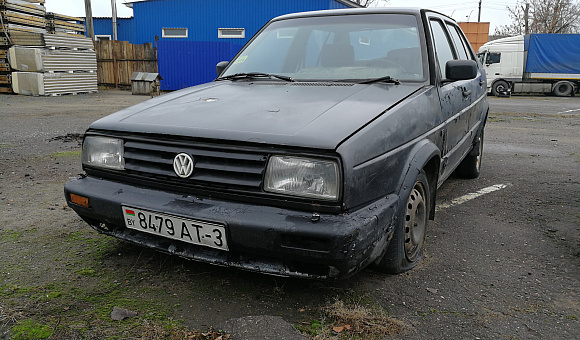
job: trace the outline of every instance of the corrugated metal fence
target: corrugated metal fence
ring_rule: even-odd
[[[216,64],[221,61],[228,61],[241,49],[241,45],[228,42],[206,42],[184,41],[158,41],[158,57],[159,73],[163,78],[161,85],[161,90],[178,90],[191,86],[211,81],[216,78]]]
[[[130,79],[133,72],[147,72],[154,73],[158,72],[157,59],[157,52],[151,43],[140,45],[131,44],[126,41],[99,41],[95,43],[95,49],[97,56],[97,63],[98,83],[103,85],[126,86],[131,86],[131,81]]]

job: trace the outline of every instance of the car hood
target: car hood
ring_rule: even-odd
[[[91,125],[91,129],[174,135],[201,138],[329,149],[335,149],[342,141],[399,102],[421,88],[423,84],[385,84],[315,83],[260,81],[255,82],[237,81],[220,81],[193,87],[161,96],[123,110],[99,120]]]

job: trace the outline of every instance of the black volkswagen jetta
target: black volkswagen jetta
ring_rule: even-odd
[[[189,259],[277,275],[317,278],[345,278],[372,264],[379,271],[398,274],[415,266],[422,258],[428,219],[434,219],[436,190],[452,172],[470,178],[479,176],[484,130],[488,110],[484,73],[463,33],[451,18],[425,9],[352,9],[289,14],[269,21],[230,62],[219,62],[217,80],[168,94],[118,112],[92,123],[84,136],[82,158],[84,174],[64,185],[68,205],[99,232]]]

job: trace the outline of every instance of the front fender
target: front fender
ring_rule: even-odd
[[[434,143],[429,140],[423,140],[415,145],[411,152],[406,164],[404,176],[401,176],[401,180],[398,187],[398,195],[401,207],[405,203],[406,199],[410,193],[420,172],[424,170],[429,181],[430,193],[430,197],[429,218],[434,220],[436,192],[440,166],[441,154],[440,150]],[[399,211],[405,210],[401,208]]]

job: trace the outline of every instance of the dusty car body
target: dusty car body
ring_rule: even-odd
[[[422,258],[427,221],[434,218],[436,190],[454,171],[463,177],[476,178],[480,171],[484,127],[488,110],[485,92],[485,76],[461,30],[451,18],[424,9],[355,9],[290,14],[273,19],[228,63],[219,63],[217,80],[158,97],[98,120],[87,129],[83,144],[83,175],[65,184],[65,196],[70,207],[99,232],[189,259],[276,275],[315,278],[345,278],[370,265],[383,272],[399,273],[414,267]]]

